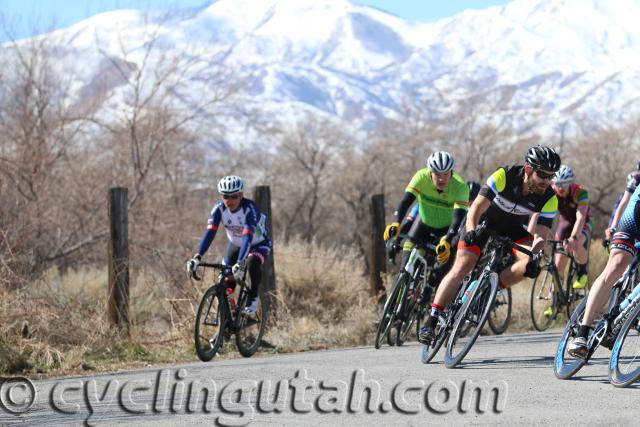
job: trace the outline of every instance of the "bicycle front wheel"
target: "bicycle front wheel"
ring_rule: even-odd
[[[511,288],[503,289],[498,291],[492,308],[489,314],[488,321],[489,326],[493,333],[497,335],[504,333],[507,329],[511,318],[512,310],[512,297]]]
[[[420,300],[423,290],[424,283],[423,266],[419,265],[415,273],[412,278],[413,284],[413,290],[409,292],[404,302],[405,308],[405,320],[400,324],[396,344],[400,346],[406,341],[414,323],[420,325],[423,310],[420,305]]]
[[[548,267],[545,266],[533,283],[531,291],[530,306],[530,310],[532,322],[535,329],[542,332],[548,329],[554,320],[557,314],[558,308],[557,294],[556,290],[560,289],[552,272]]]
[[[571,316],[564,330],[555,353],[554,370],[555,376],[560,379],[567,379],[571,377],[585,365],[587,359],[576,358],[570,355],[567,351],[567,344],[576,337],[578,332],[580,319],[581,319],[585,310],[587,300],[583,299]]]
[[[246,296],[241,299],[237,309],[237,321],[235,339],[236,337],[236,344],[240,353],[245,357],[250,357],[256,352],[260,345],[264,333],[267,316],[267,306],[264,298],[259,298],[259,303],[255,314],[250,315],[243,313],[248,300]]]
[[[201,299],[196,315],[194,333],[195,347],[198,357],[203,361],[210,361],[216,354],[223,342],[223,332],[226,325],[226,317],[218,294],[218,290],[215,286],[208,289]]]
[[[491,280],[489,275],[483,275],[472,290],[467,293],[463,304],[459,311],[447,344],[445,355],[445,366],[452,369],[462,361],[473,345],[480,334],[488,316],[496,296],[498,279],[496,273],[490,273],[494,280]]]
[[[390,329],[395,319],[395,313],[401,289],[405,284],[407,276],[405,273],[400,273],[395,283],[391,293],[385,303],[381,319],[379,320],[374,345],[376,349],[379,349],[385,339],[386,339]]]
[[[609,379],[612,385],[619,387],[626,387],[637,381],[640,377],[640,304],[634,308],[625,321],[615,341],[610,358],[609,367]]]

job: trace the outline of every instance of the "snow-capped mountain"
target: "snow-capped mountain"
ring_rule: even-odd
[[[445,101],[475,97],[487,98],[493,114],[509,118],[514,128],[523,131],[549,132],[562,123],[585,118],[595,125],[610,125],[637,113],[640,93],[640,31],[635,19],[640,15],[640,0],[514,0],[506,6],[466,11],[435,23],[410,22],[376,9],[341,0],[220,0],[167,18],[127,10],[100,14],[53,34],[63,42],[56,55],[61,67],[74,76],[73,88],[79,98],[100,93],[104,108],[124,102],[127,80],[143,67],[151,33],[154,41],[147,68],[164,58],[178,56],[184,58],[186,87],[174,93],[176,105],[188,108],[220,84],[212,70],[217,63],[245,78],[239,88],[239,105],[265,123],[288,122],[305,111],[349,122],[362,129],[370,128],[381,117],[399,117],[401,104],[413,93],[428,97],[437,91]],[[251,132],[252,124],[236,110],[229,113],[230,140],[241,139]]]

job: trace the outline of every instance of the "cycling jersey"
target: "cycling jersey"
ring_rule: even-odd
[[[468,210],[469,188],[461,176],[454,172],[445,190],[439,192],[431,177],[431,170],[428,168],[423,168],[416,172],[405,191],[415,196],[418,200],[420,218],[427,227],[438,229],[447,227],[451,224],[454,209]]]
[[[220,224],[224,227],[230,244],[240,248],[238,259],[243,261],[246,257],[250,248],[258,246],[271,240],[267,235],[266,224],[266,219],[265,215],[261,213],[255,203],[249,199],[243,198],[237,210],[232,212],[225,206],[223,201],[220,201],[215,204],[209,216],[207,230],[201,242],[198,253],[203,254],[206,252],[214,238]]]
[[[491,175],[481,189],[479,194],[493,201],[483,216],[488,220],[489,226],[497,231],[511,229],[515,223],[524,226],[528,223],[529,215],[533,213],[540,213],[538,223],[551,228],[553,220],[557,213],[558,205],[558,200],[550,185],[542,196],[534,193],[523,196],[524,174],[524,166],[505,166],[500,168]]]
[[[574,223],[576,219],[576,213],[579,206],[589,206],[589,199],[588,192],[580,185],[575,183],[571,183],[568,189],[569,192],[566,197],[562,197],[556,194],[558,201],[558,211],[561,218],[571,223]],[[586,219],[588,222],[592,217],[592,212],[590,206],[587,210]]]
[[[613,236],[611,242],[611,249],[615,248],[624,250],[632,254],[634,254],[636,250],[634,246],[635,241],[640,240],[640,224],[638,220],[640,213],[640,185],[638,185],[631,196],[629,202],[626,207],[619,220],[616,233]]]

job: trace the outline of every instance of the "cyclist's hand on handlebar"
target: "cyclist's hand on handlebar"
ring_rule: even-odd
[[[242,279],[246,270],[246,266],[245,262],[242,261],[237,263],[232,267],[232,272],[235,279],[238,280]]]
[[[569,237],[568,239],[564,241],[564,249],[568,252],[572,252],[576,250],[576,241],[573,237]]]
[[[524,277],[535,278],[540,274],[541,268],[539,264],[543,256],[543,252],[542,251],[535,254],[534,255],[527,264],[525,270]]]
[[[466,246],[473,246],[476,244],[478,237],[478,231],[474,229],[474,230],[467,231],[464,235],[464,239],[463,239]]]
[[[451,246],[449,242],[444,235],[440,240],[439,244],[436,246],[436,250],[437,260],[440,264],[446,264],[449,259],[451,251]]]
[[[609,241],[612,239],[614,232],[615,234],[616,229],[612,227],[605,229],[605,240]]]
[[[187,262],[187,272],[190,278],[195,278],[195,272],[201,261],[202,256],[199,254],[195,254],[193,258]]]
[[[400,228],[400,224],[398,222],[394,222],[388,225],[387,225],[384,231],[383,237],[385,241],[395,238],[398,236]]]

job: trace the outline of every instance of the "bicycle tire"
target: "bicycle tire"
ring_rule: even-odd
[[[461,362],[470,350],[480,334],[488,316],[496,295],[498,286],[498,278],[496,273],[493,272],[488,274],[483,274],[474,289],[469,292],[464,303],[457,314],[454,325],[448,340],[444,360],[446,368],[453,368]],[[466,328],[467,323],[472,323],[468,317],[478,316],[475,328],[469,337],[469,339],[455,355],[453,351],[454,346]]]
[[[216,354],[223,343],[223,332],[227,326],[227,322],[225,310],[221,309],[221,303],[218,293],[218,288],[215,286],[209,288],[202,297],[199,304],[195,320],[194,333],[195,350],[200,360],[204,362],[210,361]],[[216,333],[212,335],[213,331],[204,331],[202,325],[209,327],[213,330],[217,329]],[[211,312],[214,305],[216,308],[215,314],[211,315]],[[214,324],[217,319],[217,325]]]
[[[637,347],[640,340],[640,328],[637,323],[640,319],[640,303],[630,313],[620,330],[613,346],[609,364],[609,382],[616,387],[626,387],[640,379],[640,363],[632,372],[624,373],[620,366],[621,359],[620,354],[624,346],[628,341],[630,332],[635,332],[636,334],[634,341]],[[633,360],[640,360],[640,347],[635,350],[636,355]]]
[[[398,301],[398,297],[405,275],[404,273],[400,273],[384,306],[382,316],[378,324],[374,346],[378,350],[386,338],[387,340],[387,335],[392,324],[395,319],[395,312]]]
[[[548,329],[553,322],[558,309],[557,291],[558,285],[551,268],[545,266],[540,273],[534,280],[531,290],[530,303],[530,312],[533,325],[536,330],[542,332]],[[554,316],[545,316],[543,312],[551,306],[554,313]],[[538,301],[548,301],[551,303],[541,303]]]
[[[416,269],[412,277],[413,285],[413,293],[407,296],[404,302],[405,320],[400,324],[397,338],[396,345],[401,346],[407,339],[409,333],[414,323],[418,319],[421,309],[419,300],[422,294],[424,283],[422,271],[424,268],[421,263]]]
[[[495,335],[503,334],[507,329],[509,325],[512,313],[512,294],[510,288],[500,290],[502,291],[497,295],[490,313],[489,311],[488,323],[491,330]],[[500,306],[506,306],[506,314],[502,319],[502,316],[498,317],[496,314]]]
[[[585,311],[587,299],[583,299],[571,316],[564,329],[556,350],[554,360],[554,373],[557,378],[562,379],[566,379],[570,378],[582,368],[586,363],[588,359],[575,358],[569,355],[566,350],[569,340],[577,335],[577,331],[579,327],[579,320]]]
[[[236,344],[241,355],[245,357],[250,357],[256,352],[260,345],[264,332],[268,312],[266,303],[264,298],[259,298],[259,304],[257,309],[255,315],[248,315],[243,313],[248,301],[248,291],[245,289],[237,307],[236,316],[236,332],[235,334]]]

